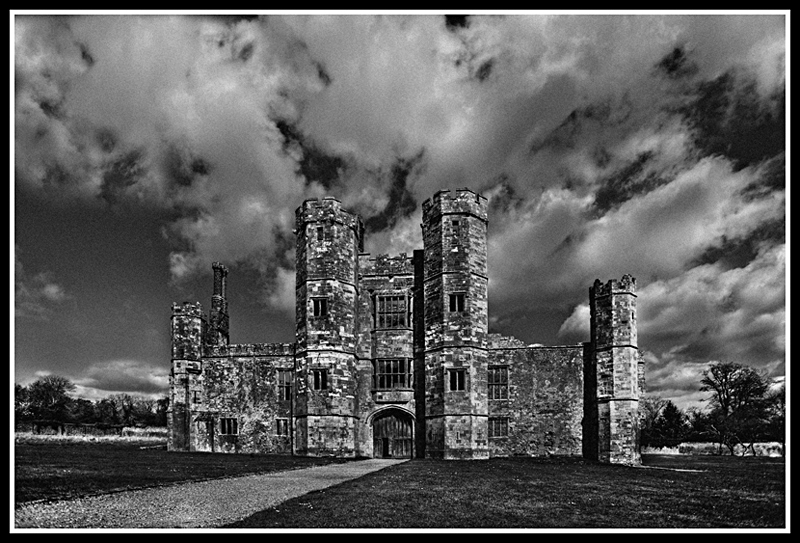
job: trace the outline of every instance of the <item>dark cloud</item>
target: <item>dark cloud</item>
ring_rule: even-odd
[[[596,192],[593,207],[595,212],[601,215],[638,195],[646,193],[669,182],[656,172],[648,171],[647,167],[649,162],[654,158],[654,154],[651,150],[638,154],[635,160],[627,164],[610,176],[600,181],[600,187]]]
[[[116,148],[118,141],[117,137],[114,131],[110,129],[104,129],[102,128],[97,130],[95,136],[98,144],[101,150],[107,153],[112,152]]]
[[[315,62],[319,78],[323,83],[326,87],[332,83],[332,78],[326,70],[322,63],[318,62]]]
[[[445,15],[445,20],[446,28],[451,31],[456,31],[461,28],[467,28],[469,25],[469,15]]]
[[[691,60],[683,47],[676,47],[657,64],[656,68],[668,77],[672,79],[687,78],[696,74],[699,70],[698,66]]]
[[[295,126],[284,120],[276,121],[276,126],[284,138],[283,148],[288,152],[292,149],[299,149],[302,155],[298,163],[300,173],[304,176],[307,185],[317,183],[328,190],[334,187],[339,181],[346,166],[346,162],[342,157],[330,154],[324,152],[301,134]]]
[[[785,153],[781,153],[771,159],[767,160],[761,168],[761,172],[755,181],[744,188],[741,192],[742,196],[748,201],[770,196],[776,191],[785,191],[786,186],[785,167]]]
[[[680,110],[695,131],[695,145],[707,154],[720,154],[733,162],[738,170],[779,154],[785,149],[785,95],[782,87],[762,100],[755,80],[734,70],[729,70],[713,80],[701,83],[692,102]]]
[[[417,209],[418,205],[413,195],[408,188],[408,176],[423,163],[424,155],[423,149],[417,155],[407,158],[399,157],[391,167],[389,174],[390,182],[388,193],[388,203],[382,212],[367,218],[364,222],[367,232],[376,232],[395,226],[399,220],[412,214]]]
[[[211,170],[211,166],[207,161],[200,157],[193,156],[190,152],[174,144],[168,146],[164,156],[164,171],[166,176],[178,186],[187,187],[199,176],[205,176],[209,174]]]
[[[724,269],[741,268],[753,261],[765,245],[770,246],[781,245],[785,243],[785,217],[765,221],[757,226],[745,236],[731,239],[723,235],[719,244],[708,248],[695,260],[688,266],[693,267],[699,265],[716,263]]]
[[[478,80],[482,82],[489,78],[491,74],[494,63],[494,59],[489,59],[480,65],[475,72],[475,76]]]
[[[110,167],[105,171],[101,188],[98,196],[102,199],[109,203],[115,203],[123,194],[127,189],[136,184],[145,171],[145,168],[142,163],[143,157],[143,152],[139,150],[132,150],[111,163]]]
[[[94,57],[91,54],[88,47],[84,44],[79,43],[78,46],[80,50],[81,57],[89,68],[95,63]]]
[[[240,60],[244,62],[248,61],[252,56],[254,51],[255,45],[251,42],[244,44],[238,52],[237,57]]]

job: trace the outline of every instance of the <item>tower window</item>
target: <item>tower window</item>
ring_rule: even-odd
[[[194,390],[193,393],[193,403],[198,404],[196,403],[201,403],[199,392],[200,391]]]
[[[508,368],[505,366],[489,366],[487,375],[488,395],[488,400],[503,400],[508,399]]]
[[[449,312],[463,312],[465,309],[465,293],[454,293],[449,295]]]
[[[278,379],[277,383],[278,393],[278,400],[291,400],[291,390],[292,374],[291,370],[278,370]]]
[[[238,435],[238,423],[237,419],[233,418],[220,418],[220,434],[227,435]]]
[[[466,382],[466,369],[449,369],[449,377],[450,391],[464,391]]]
[[[276,419],[276,435],[281,436],[289,436],[289,419],[282,419],[278,418],[280,419]]]
[[[376,301],[376,320],[375,324],[376,328],[402,328],[408,326],[408,307],[406,295],[397,295],[395,296],[377,296]]]
[[[324,228],[323,226],[320,226],[316,227],[316,237],[317,241],[322,241],[324,238]]]
[[[491,439],[508,437],[508,417],[490,417],[488,420],[488,437]]]
[[[406,359],[378,359],[373,362],[374,374],[374,389],[380,389],[404,388],[410,387],[410,365]]]
[[[328,369],[316,369],[312,370],[313,378],[313,390],[326,390],[328,387]]]
[[[313,308],[313,317],[322,317],[327,315],[327,298],[312,298]]]

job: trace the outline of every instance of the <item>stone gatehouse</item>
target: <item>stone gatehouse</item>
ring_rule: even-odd
[[[578,456],[614,463],[639,464],[638,405],[644,382],[644,364],[637,347],[635,280],[629,275],[602,284],[598,279],[589,290],[591,338],[583,344],[547,347],[527,345],[517,339],[488,333],[487,200],[468,189],[441,191],[423,203],[423,248],[410,255],[372,257],[363,251],[364,227],[361,218],[343,209],[336,198],[305,201],[296,211],[296,332],[295,343],[230,344],[225,266],[215,262],[211,308],[206,318],[200,303],[173,304],[168,450],[284,454],[318,456],[483,459],[495,456]]]

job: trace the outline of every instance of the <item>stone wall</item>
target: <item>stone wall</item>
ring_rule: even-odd
[[[491,399],[488,403],[490,418],[508,418],[508,436],[490,439],[491,456],[523,455],[530,456],[549,456],[554,455],[579,456],[583,454],[583,426],[584,409],[583,386],[584,358],[583,345],[555,347],[501,347],[489,351],[489,367],[508,367],[508,400]],[[522,342],[494,339],[492,345],[514,345]]]
[[[192,449],[197,451],[290,454],[292,450],[291,420],[293,416],[292,399],[280,399],[278,381],[278,371],[294,372],[294,349],[292,344],[256,344],[252,345],[229,345],[227,356],[209,356],[203,360],[203,370],[199,380],[201,393],[191,400],[193,422],[196,426]],[[236,421],[236,433],[225,434],[222,419],[232,419]],[[286,435],[279,435],[278,419],[288,422]],[[257,351],[259,355],[238,354],[246,351]]]

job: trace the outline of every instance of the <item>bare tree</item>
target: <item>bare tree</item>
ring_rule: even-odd
[[[709,419],[709,427],[715,435],[721,449],[724,444],[733,455],[737,444],[748,445],[751,450],[754,442],[762,435],[766,427],[768,403],[766,397],[771,380],[751,367],[729,362],[712,363],[703,373],[700,390],[713,393],[707,400],[711,408]]]

